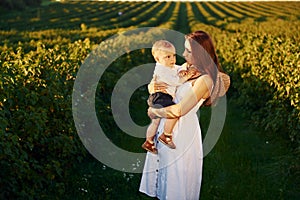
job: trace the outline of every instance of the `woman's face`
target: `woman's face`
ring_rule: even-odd
[[[185,49],[183,53],[183,56],[188,64],[193,64],[193,60],[191,48],[190,42],[187,40],[185,40],[185,45],[184,43]]]

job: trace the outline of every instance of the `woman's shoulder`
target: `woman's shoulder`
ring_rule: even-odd
[[[204,81],[210,83],[210,82],[213,83],[213,81],[211,77],[207,74],[200,74],[195,80],[195,82],[200,82]]]
[[[194,91],[198,91],[198,92],[202,93],[204,99],[208,98],[210,93],[211,93],[214,84],[212,79],[209,75],[205,74],[204,74],[200,76],[192,83],[194,90]]]

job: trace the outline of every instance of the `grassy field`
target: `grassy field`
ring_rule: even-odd
[[[99,162],[87,152],[77,134],[72,113],[72,99],[73,85],[78,71],[89,53],[110,36],[143,27],[152,27],[165,28],[178,31],[184,34],[201,29],[210,33],[216,45],[219,58],[224,69],[231,77],[232,84],[228,94],[228,110],[225,126],[217,144],[204,160],[203,177],[201,192],[201,199],[300,199],[300,144],[300,75],[300,2],[121,2],[99,1],[43,1],[42,6],[30,8],[20,11],[8,11],[1,8],[0,19],[0,169],[0,199],[152,199],[138,192],[141,174],[124,173],[113,169]],[[120,147],[135,152],[144,152],[140,147],[144,139],[129,137],[120,130],[113,119],[111,105],[111,95],[116,83],[125,73],[136,66],[154,61],[148,48],[132,52],[128,52],[116,60],[105,72],[99,82],[96,93],[96,103],[97,115],[108,137]],[[144,86],[135,91],[130,102],[130,110],[132,118],[137,124],[144,125],[150,122],[146,114],[146,106],[147,90]],[[126,48],[126,44],[138,43],[150,38],[127,35],[118,48]],[[210,109],[201,108],[201,122],[204,138],[209,121]]]
[[[204,159],[202,186],[201,191],[201,199],[243,199],[247,200],[258,199],[298,199],[300,194],[299,187],[299,180],[288,172],[287,167],[287,163],[293,161],[285,156],[290,154],[287,143],[280,138],[272,136],[266,136],[264,132],[251,125],[249,117],[242,117],[242,110],[236,106],[234,102],[228,101],[228,111],[224,129],[214,149]],[[102,164],[92,157],[88,156],[86,160],[78,166],[66,177],[69,181],[64,193],[57,198],[73,199],[154,199],[138,192],[141,175],[137,174],[123,173],[112,169]],[[201,123],[206,125],[210,110],[204,108],[201,115],[203,119]],[[205,125],[203,125],[204,133],[205,136]]]

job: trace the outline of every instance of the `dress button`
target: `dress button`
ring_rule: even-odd
[[[158,169],[156,169],[156,172],[158,172]]]

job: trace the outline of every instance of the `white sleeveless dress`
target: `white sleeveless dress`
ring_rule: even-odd
[[[152,197],[156,197],[161,200],[197,200],[200,196],[200,192],[202,175],[203,155],[201,132],[197,112],[204,101],[202,98],[196,106],[185,115],[180,117],[174,129],[173,140],[176,146],[176,149],[171,149],[159,142],[157,144],[158,152],[157,156],[148,152],[146,158],[141,181],[139,191],[144,193]],[[185,95],[187,91],[191,89],[192,86],[190,82],[187,82],[178,87],[176,94],[176,101],[179,102]],[[162,134],[163,130],[164,119],[162,119],[158,130],[158,134]]]

